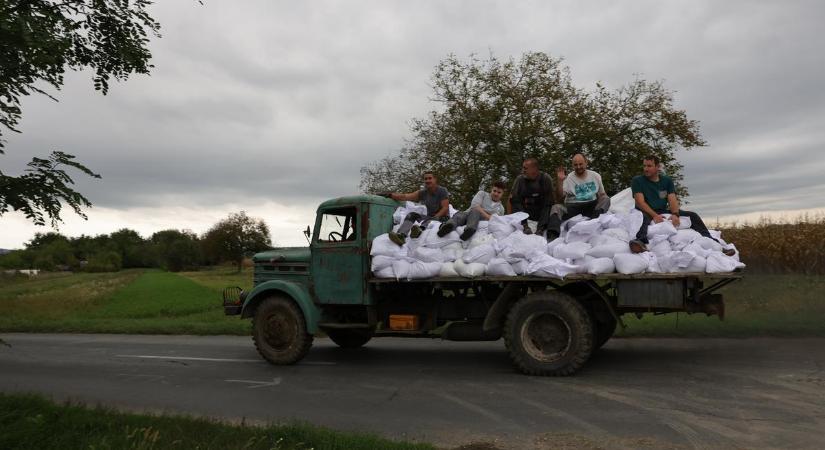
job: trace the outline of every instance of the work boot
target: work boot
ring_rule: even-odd
[[[406,236],[402,233],[400,233],[390,232],[388,236],[391,241],[396,244],[402,247],[405,242],[406,238]]]
[[[550,242],[560,237],[560,233],[558,231],[547,229],[546,239],[549,243]]]
[[[437,235],[439,237],[443,237],[452,232],[455,226],[452,222],[447,222],[440,225]]]
[[[524,224],[523,229],[523,233],[526,235],[532,235],[533,233],[532,229],[526,224]]]
[[[736,250],[735,250],[731,248],[727,249],[723,249],[722,252],[725,255],[731,257],[735,255],[736,254]]]
[[[420,236],[422,232],[421,228],[417,225],[415,225],[411,228],[410,233],[410,237],[414,239],[416,239]]]
[[[637,239],[629,241],[629,246],[632,253],[641,253],[647,251],[647,247],[645,243],[640,240]]]
[[[461,241],[465,241],[469,239],[473,236],[476,231],[474,228],[469,227],[465,227],[464,231],[463,232],[460,236]]]

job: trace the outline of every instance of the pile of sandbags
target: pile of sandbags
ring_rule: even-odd
[[[523,234],[521,222],[528,217],[525,212],[502,216],[494,216],[488,221],[482,221],[473,237],[466,242],[459,239],[464,227],[459,227],[443,237],[437,237],[438,222],[432,221],[417,239],[408,239],[402,247],[394,243],[384,234],[373,239],[371,251],[373,273],[377,278],[416,279],[439,277],[517,276],[522,275],[561,278],[572,273],[602,274],[616,272],[624,274],[698,272],[716,273],[732,271],[745,266],[739,260],[738,251],[732,256],[723,255],[722,249],[736,249],[733,245],[722,240],[719,231],[710,231],[716,240],[705,237],[691,229],[688,217],[681,217],[679,230],[669,221],[650,225],[648,229],[649,251],[637,254],[631,253],[628,242],[636,236],[642,223],[642,213],[634,209],[611,208],[610,212],[593,219],[578,215],[562,223],[561,236],[548,243],[543,236]],[[396,211],[394,218],[397,225],[416,205],[408,204]]]

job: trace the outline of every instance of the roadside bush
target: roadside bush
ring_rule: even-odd
[[[83,270],[87,272],[116,272],[120,270],[122,265],[122,262],[120,254],[114,251],[105,251],[94,254],[89,257],[88,261]]]

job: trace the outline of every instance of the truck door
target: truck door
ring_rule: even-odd
[[[362,230],[357,221],[358,207],[353,206],[338,206],[318,211],[311,247],[311,270],[315,297],[319,303],[346,304],[361,304],[364,300],[364,257],[361,251]]]

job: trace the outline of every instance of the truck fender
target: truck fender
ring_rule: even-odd
[[[290,298],[298,305],[302,312],[306,321],[307,331],[311,334],[317,333],[318,327],[318,323],[320,316],[320,310],[316,307],[307,291],[299,285],[287,281],[277,280],[271,280],[258,285],[246,296],[241,313],[241,318],[245,318],[252,317],[256,308],[260,302],[271,294],[278,293],[286,296]]]
[[[525,287],[518,283],[509,283],[502,291],[488,311],[483,324],[482,328],[485,332],[502,328],[508,312],[512,304],[517,300],[525,295],[526,291]]]

